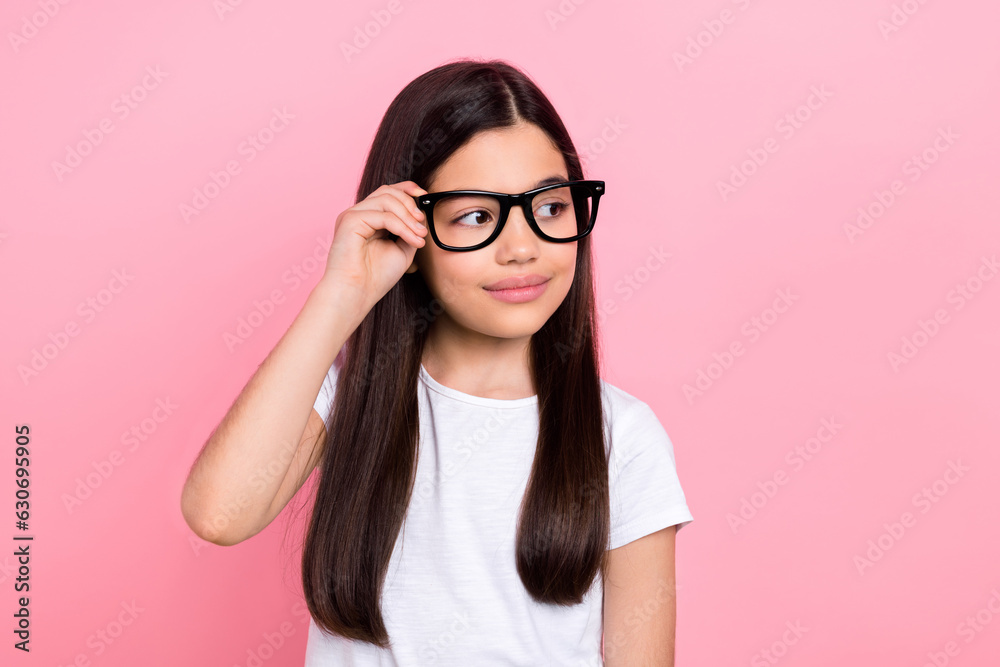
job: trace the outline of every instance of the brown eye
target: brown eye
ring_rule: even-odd
[[[541,216],[544,217],[557,217],[563,213],[566,207],[566,205],[562,203],[548,203],[539,208],[540,211],[546,207],[551,207],[549,216]],[[553,213],[552,208],[555,208],[554,212]]]
[[[452,224],[471,226],[480,226],[489,222],[490,211],[480,210],[476,210],[465,214],[452,221]],[[470,219],[470,216],[485,216],[486,220],[481,217]]]

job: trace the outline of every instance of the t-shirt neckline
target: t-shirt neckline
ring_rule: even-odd
[[[498,408],[519,408],[537,404],[537,394],[532,396],[513,399],[501,399],[482,397],[471,395],[446,386],[440,383],[429,374],[421,362],[420,369],[420,377],[429,389],[454,400],[485,407]]]

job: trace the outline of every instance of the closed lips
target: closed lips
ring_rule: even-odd
[[[485,289],[493,291],[508,289],[513,289],[527,287],[541,284],[548,281],[548,278],[538,275],[529,275],[525,276],[514,277],[501,280],[486,286]]]

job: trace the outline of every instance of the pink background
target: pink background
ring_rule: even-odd
[[[678,469],[695,521],[678,537],[677,665],[991,665],[1000,653],[1000,546],[997,523],[1000,284],[985,261],[999,255],[1000,72],[996,3],[727,1],[670,3],[512,2],[499,6],[400,0],[402,12],[387,14],[388,3],[242,2],[220,16],[210,0],[164,3],[49,2],[10,0],[3,3],[0,247],[3,442],[0,571],[4,664],[156,665],[301,665],[306,639],[296,535],[283,516],[252,540],[227,549],[198,540],[180,516],[179,493],[192,460],[253,372],[286,329],[322,272],[334,219],[350,204],[374,130],[393,96],[419,74],[460,56],[507,59],[534,77],[559,110],[586,160],[586,175],[609,183],[595,233],[607,380],[652,405],[673,440]],[[31,654],[13,650],[10,626],[15,604],[13,426],[31,425]],[[179,210],[231,160],[241,170],[188,222]],[[274,293],[281,299],[241,345],[230,348],[224,337]],[[252,160],[240,143],[267,126],[276,108],[294,116]],[[103,123],[112,130],[71,170],[58,176],[53,165]],[[392,17],[349,61],[340,48],[373,20],[371,11]],[[111,474],[76,505],[65,504],[88,475],[111,465]],[[131,621],[109,645],[97,638],[121,617]],[[36,351],[48,355],[44,369],[22,378]],[[873,220],[850,235],[860,207],[871,208]],[[266,637],[285,629],[280,649],[260,652]],[[718,185],[742,170],[725,198]],[[671,256],[654,263],[653,247]]]

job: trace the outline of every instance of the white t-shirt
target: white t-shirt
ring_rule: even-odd
[[[417,478],[407,515],[394,547],[383,590],[381,608],[392,647],[384,650],[363,642],[325,634],[310,618],[305,667],[384,667],[556,665],[600,667],[603,628],[603,589],[599,574],[582,603],[571,607],[536,603],[525,590],[515,566],[515,526],[536,448],[538,432],[537,396],[510,400],[475,397],[437,383],[421,364],[418,394],[420,427]],[[672,443],[652,409],[644,402],[601,380],[603,404],[612,445],[609,472],[611,515],[611,549],[675,524],[678,530],[693,520],[676,472]],[[332,406],[338,370],[332,366],[314,404],[315,411],[327,422]]]

